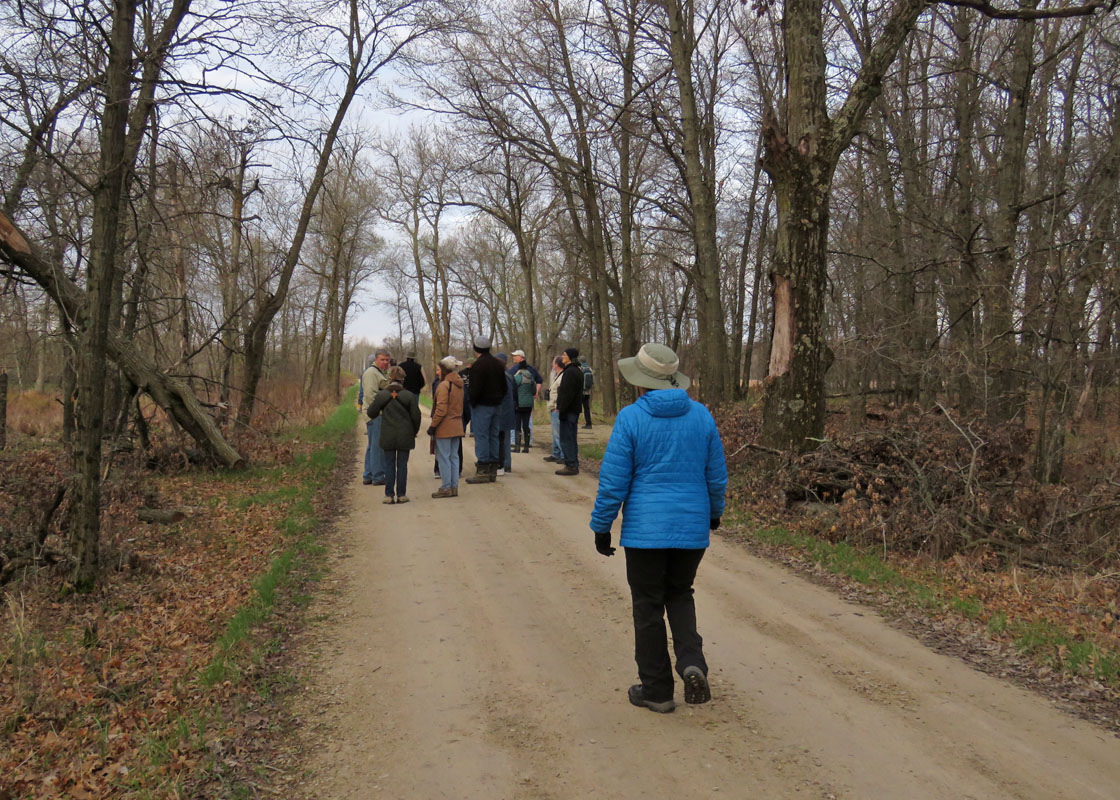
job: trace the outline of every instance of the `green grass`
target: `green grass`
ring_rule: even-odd
[[[791,547],[803,553],[829,572],[847,577],[866,586],[888,590],[903,597],[909,603],[932,613],[948,613],[983,622],[992,636],[1011,635],[1018,649],[1054,669],[1071,674],[1089,676],[1111,685],[1120,685],[1120,652],[1104,648],[1061,630],[1047,621],[1010,619],[1004,611],[987,614],[983,604],[975,598],[958,595],[944,586],[927,584],[906,577],[883,561],[877,550],[862,550],[843,542],[831,543],[810,535],[791,531],[781,527],[753,528],[749,519],[729,515],[728,521],[741,524],[755,540],[775,546]]]
[[[579,456],[587,459],[602,460],[606,447],[605,443],[586,443],[578,445]]]
[[[278,525],[287,543],[273,558],[267,569],[253,580],[251,599],[233,614],[215,644],[213,659],[197,673],[199,684],[206,689],[228,682],[241,683],[248,666],[260,663],[268,652],[279,646],[276,637],[254,636],[273,613],[278,603],[285,599],[304,609],[311,597],[299,587],[322,576],[325,549],[316,539],[316,530],[320,523],[312,504],[317,493],[326,485],[338,460],[337,446],[355,427],[358,417],[355,386],[348,392],[342,403],[323,424],[288,434],[293,437],[323,444],[308,456],[295,458],[291,464],[269,469],[256,468],[239,472],[224,471],[217,479],[231,479],[233,492],[249,472],[256,479],[271,480],[276,489],[230,500],[232,507],[244,510],[260,504],[279,502],[288,503],[288,512]],[[208,712],[180,716],[160,731],[149,731],[143,746],[147,764],[139,764],[126,782],[134,790],[157,783],[161,791],[174,788],[159,778],[159,767],[167,762],[173,749],[205,750],[206,731],[221,723],[221,708],[216,702]],[[272,691],[258,680],[253,686],[262,695]],[[217,768],[211,762],[203,771]],[[214,763],[214,755],[203,759]]]

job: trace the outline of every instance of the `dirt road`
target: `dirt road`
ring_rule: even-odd
[[[625,689],[636,680],[623,554],[607,559],[595,553],[587,525],[596,487],[593,477],[559,478],[536,447],[531,454],[515,456],[514,473],[491,485],[462,487],[459,499],[432,501],[431,458],[418,449],[410,462],[409,505],[382,506],[380,487],[362,487],[357,469],[333,580],[339,581],[318,639],[323,646],[314,687],[304,696],[312,773],[300,794],[331,800],[346,798],[793,798],[1040,798],[1114,799],[1120,795],[1120,739],[1052,708],[1045,700],[934,653],[868,611],[715,538],[696,579],[698,618],[711,671],[713,702],[662,715],[628,705]]]

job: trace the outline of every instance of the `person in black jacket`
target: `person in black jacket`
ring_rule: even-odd
[[[481,335],[474,339],[474,350],[479,354],[470,369],[470,377],[467,394],[471,410],[471,428],[475,439],[476,461],[476,474],[465,481],[471,484],[491,482],[496,481],[499,464],[500,407],[508,391],[504,365],[490,353],[491,342],[489,338]]]
[[[404,371],[405,377],[402,383],[403,387],[418,397],[421,393],[426,384],[426,378],[422,366],[415,361],[415,352],[410,352],[404,361],[399,365]]]
[[[579,416],[582,408],[583,386],[583,374],[578,361],[579,351],[575,346],[566,349],[561,357],[564,365],[557,393],[556,409],[559,421],[560,443],[565,466],[556,471],[557,475],[577,475],[579,471],[577,432]]]

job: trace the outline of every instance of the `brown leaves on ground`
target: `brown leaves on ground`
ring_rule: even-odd
[[[102,538],[103,574],[95,591],[87,595],[60,595],[61,578],[48,564],[8,585],[0,603],[0,794],[38,798],[94,798],[149,792],[151,796],[176,796],[175,783],[190,780],[202,759],[215,757],[212,752],[191,750],[190,741],[223,742],[222,731],[192,730],[214,705],[231,703],[247,688],[228,684],[204,690],[198,680],[199,671],[212,660],[214,643],[236,610],[252,597],[251,580],[267,569],[274,555],[286,545],[278,528],[292,501],[270,494],[281,488],[264,472],[216,474],[189,465],[189,459],[171,456],[180,445],[157,441],[169,471],[155,475],[138,465],[118,464],[106,483]],[[0,538],[24,536],[37,525],[38,514],[67,471],[62,449],[55,447],[0,457]],[[258,468],[289,463],[303,447],[257,436],[238,444],[251,452]],[[192,509],[188,520],[171,526],[147,525],[136,520],[136,508],[149,504]],[[49,529],[44,545],[65,552],[66,509],[60,509]]]

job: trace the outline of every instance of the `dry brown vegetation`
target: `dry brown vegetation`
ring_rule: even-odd
[[[13,553],[33,553],[32,560],[5,573],[0,619],[0,797],[63,798],[212,796],[241,765],[240,749],[262,723],[270,681],[262,665],[268,661],[268,626],[245,631],[246,641],[229,636],[241,609],[259,607],[262,577],[280,553],[294,548],[293,516],[303,524],[323,515],[325,495],[301,510],[308,497],[310,454],[323,445],[258,430],[234,437],[254,467],[241,472],[216,472],[194,466],[181,444],[156,423],[150,452],[119,454],[104,488],[102,523],[102,578],[90,595],[63,592],[68,528],[67,497],[43,526],[44,514],[68,475],[66,451],[56,440],[33,437],[29,431],[50,423],[27,413],[14,446],[0,453],[0,571],[13,566]],[[289,407],[288,420],[321,422],[334,404],[293,405],[285,390],[269,395],[269,408]],[[170,525],[146,525],[136,517],[140,507],[185,508],[187,519]],[[17,396],[19,407],[54,411],[37,397]],[[295,561],[313,560],[313,553],[297,550]]]

